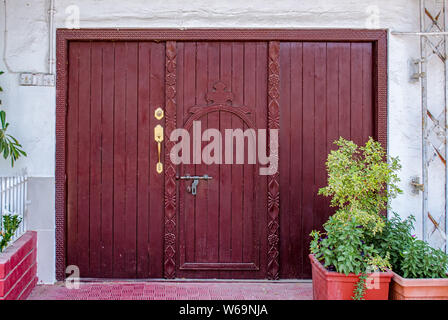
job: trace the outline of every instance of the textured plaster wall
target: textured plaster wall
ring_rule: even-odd
[[[179,0],[83,0],[77,1],[55,0],[56,6],[55,24],[57,28],[63,28],[70,13],[65,10],[73,4],[79,7],[81,28],[128,28],[132,27],[147,28],[195,28],[199,27],[222,28],[360,28],[373,27],[401,31],[419,31],[419,9],[417,0],[381,0],[375,1],[353,0],[316,0],[312,1],[286,0],[222,0],[218,1],[204,0],[183,1]],[[18,85],[18,74],[10,73],[0,77],[0,83],[6,91],[1,97],[9,119],[12,124],[11,130],[20,140],[29,154],[28,158],[20,160],[13,170],[0,160],[0,174],[8,174],[24,167],[28,168],[29,174],[34,177],[49,178],[40,180],[34,196],[49,202],[45,210],[39,209],[29,214],[43,215],[34,221],[36,229],[42,230],[39,237],[39,277],[42,282],[52,282],[54,278],[54,180],[55,160],[55,89],[43,87],[22,87]],[[393,210],[404,216],[417,213],[418,226],[421,226],[421,195],[412,194],[408,184],[411,176],[421,176],[421,116],[419,83],[409,83],[409,59],[419,57],[419,40],[415,37],[405,37],[389,36],[389,154],[400,157],[403,167],[401,172],[403,195],[393,201]],[[8,29],[6,59],[12,71],[47,72],[48,46],[48,8],[50,0],[7,0],[7,25]],[[0,5],[0,46],[4,49],[4,6]],[[0,70],[5,70],[3,50],[0,50]],[[421,229],[416,232],[421,237]]]

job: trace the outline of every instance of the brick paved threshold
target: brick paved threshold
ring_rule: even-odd
[[[37,285],[28,298],[30,300],[312,300],[312,282],[285,282],[281,281],[277,282],[230,282],[215,281],[206,282],[182,281],[176,282],[166,281],[131,282],[125,281],[111,281],[107,282],[81,282],[79,289],[67,289],[63,283],[58,283],[54,285]]]

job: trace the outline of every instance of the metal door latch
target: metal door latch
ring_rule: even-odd
[[[176,177],[177,179],[184,180],[193,180],[192,185],[187,187],[187,192],[188,192],[195,196],[197,193],[197,189],[199,182],[199,180],[210,180],[213,178],[207,175],[199,176],[195,176],[185,175],[187,176]]]
[[[199,183],[199,180],[194,180],[191,186],[187,187],[187,191],[192,193],[192,195],[196,195],[197,193],[197,187]]]
[[[423,68],[422,64],[426,63],[425,59],[414,59],[410,61],[411,73],[411,81],[417,81],[421,78],[423,78],[427,75],[426,74],[423,70]]]
[[[419,191],[424,191],[424,184],[421,184],[420,182],[420,178],[418,177],[413,177],[410,183],[413,188],[413,193],[418,195]]]

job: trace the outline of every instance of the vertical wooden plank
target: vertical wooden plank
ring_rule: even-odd
[[[200,262],[207,262],[207,191],[207,182],[201,181],[197,191],[197,195],[195,196],[196,212],[195,210],[196,216],[195,218],[196,222],[196,251],[195,253],[196,257],[195,261]],[[196,105],[206,105],[205,96],[208,90],[208,47],[209,43],[205,42],[197,42],[196,63],[196,70],[197,74],[196,79]],[[202,175],[207,174],[206,167],[204,164],[196,165],[196,175]],[[202,132],[206,129],[208,125],[206,116],[200,120],[202,125]],[[202,150],[205,145],[205,143],[202,143]]]
[[[90,116],[91,120],[90,143],[90,218],[89,226],[90,231],[90,272],[90,276],[95,277],[102,277],[100,270],[101,258],[100,252],[101,242],[101,153],[102,147],[101,143],[102,121],[101,117],[102,113],[102,43],[92,43],[91,60],[92,64],[91,69],[91,101]]]
[[[265,278],[267,265],[267,245],[268,241],[267,222],[267,207],[266,205],[268,201],[267,197],[268,193],[267,188],[267,176],[263,176],[259,175],[259,172],[255,172],[258,178],[255,188],[256,197],[256,217],[258,234],[257,235],[257,249],[255,262],[257,262],[260,270],[259,273],[259,277]],[[268,42],[259,42],[257,45],[257,76],[256,80],[257,84],[256,107],[256,113],[255,120],[257,128],[266,129],[268,126],[268,101],[267,97],[268,89]]]
[[[150,271],[149,268],[149,253],[152,249],[149,245],[149,202],[150,186],[149,173],[150,167],[149,158],[150,146],[153,146],[153,141],[150,139],[152,135],[149,120],[152,115],[149,113],[150,89],[150,70],[151,60],[150,62],[151,43],[147,42],[139,42],[138,65],[138,119],[138,140],[137,163],[138,169],[137,180],[137,192],[138,196],[137,207],[137,278],[149,278]]]
[[[316,190],[314,204],[315,210],[314,214],[317,219],[315,219],[315,228],[322,229],[322,225],[327,219],[327,215],[328,207],[324,197],[317,195],[318,189],[326,185],[326,169],[325,165],[327,154],[327,117],[326,106],[327,100],[326,96],[327,88],[326,77],[327,67],[327,50],[326,43],[319,43],[316,48],[315,65],[315,138],[315,180]]]
[[[363,130],[362,132],[363,116],[363,72],[362,74],[363,66],[362,62],[363,54],[363,43],[352,43],[351,46],[351,140],[358,144],[358,145],[362,143],[362,138]]]
[[[290,262],[296,254],[295,252],[291,257],[292,242],[290,238],[290,216],[293,214],[290,207],[292,194],[291,189],[291,173],[292,160],[291,151],[292,144],[291,139],[295,131],[292,127],[292,106],[291,95],[294,89],[292,88],[293,84],[291,80],[291,66],[297,62],[293,62],[291,56],[291,42],[282,42],[280,45],[280,89],[281,93],[280,98],[280,140],[282,144],[279,167],[282,169],[280,173],[280,191],[282,196],[280,209],[281,213],[280,228],[280,234],[281,238],[280,245],[280,264],[281,274],[289,275],[292,271],[291,269],[292,265]],[[294,128],[300,128],[300,126],[294,126]],[[296,159],[296,154],[293,158]]]
[[[150,234],[149,245],[151,249],[150,254],[150,277],[162,277],[163,273],[164,239],[164,227],[165,223],[164,214],[164,174],[158,174],[156,171],[156,164],[158,161],[158,153],[153,131],[155,126],[160,123],[163,127],[163,121],[156,120],[154,116],[156,109],[165,105],[165,71],[166,55],[164,43],[153,43],[151,47],[151,58],[150,89],[151,93],[150,98],[150,128],[151,132],[150,157],[150,165],[149,169],[150,175],[150,184],[151,188],[150,195]],[[162,145],[161,156],[161,161],[164,162],[163,157],[165,149]]]
[[[126,164],[126,95],[126,79],[125,75],[127,71],[126,56],[126,43],[122,42],[115,43],[115,72],[114,76],[115,80],[114,105],[114,254],[113,261],[114,271],[113,273],[114,277],[127,277],[125,265],[126,255],[125,238],[126,240],[125,228],[126,212],[125,208],[126,178],[125,174]]]
[[[129,41],[126,45],[126,64],[127,68],[126,75],[126,162],[126,172],[125,170],[126,182],[125,209],[125,223],[126,271],[129,277],[136,278],[136,243],[137,193],[137,160],[137,94],[138,72],[138,43]]]
[[[341,43],[327,43],[327,103],[326,114],[327,122],[326,126],[327,130],[327,139],[326,158],[332,150],[337,149],[337,146],[333,143],[339,139],[339,120],[340,108],[345,108],[339,104],[341,100],[339,97],[341,84],[339,83],[341,70],[340,62],[343,48],[345,44]],[[325,209],[325,217],[327,217],[334,213],[335,209],[330,207],[330,198],[326,197],[320,197],[320,200]],[[328,180],[326,176],[325,181],[325,186]],[[323,223],[326,219],[325,220],[320,223]]]
[[[178,127],[182,127],[183,123],[184,116],[183,111],[184,113],[184,86],[186,85],[184,77],[185,77],[184,71],[185,67],[185,47],[187,44],[187,42],[176,42],[176,89],[177,87],[176,94],[176,123]],[[193,100],[194,102],[194,95]],[[193,83],[194,86],[194,80]]]
[[[303,272],[302,268],[303,262],[303,250],[308,250],[308,248],[304,248],[304,242],[308,235],[301,232],[302,228],[302,194],[303,158],[302,149],[303,143],[302,132],[303,118],[302,120],[303,106],[303,91],[302,70],[303,66],[302,62],[303,56],[303,52],[302,43],[291,43],[291,77],[290,75],[291,87],[290,93],[291,109],[290,114],[291,118],[289,127],[291,135],[290,152],[291,157],[290,170],[291,179],[290,186],[289,234],[290,248],[290,258],[287,263],[291,265],[289,274],[287,278],[301,278]],[[280,222],[285,217],[282,210]],[[281,232],[281,238],[284,233]]]
[[[80,64],[79,73],[82,78],[79,83],[79,137],[78,160],[78,216],[79,258],[79,267],[81,275],[89,275],[89,256],[90,252],[89,241],[89,235],[90,213],[89,209],[90,193],[90,137],[91,127],[90,123],[91,91],[91,44],[88,42],[80,44]]]
[[[373,123],[374,119],[373,100],[373,84],[372,80],[373,74],[372,49],[372,43],[363,43],[363,51],[362,66],[363,64],[362,73],[363,77],[362,81],[363,85],[363,126],[363,131],[362,138],[363,142],[367,141],[370,136],[374,137],[374,127]]]
[[[339,104],[340,101],[339,96],[339,89],[340,65],[339,63],[342,47],[340,43],[328,43],[327,46],[327,107],[326,111],[327,113],[327,153],[337,148],[334,143],[339,137],[338,126]]]
[[[184,88],[185,84],[184,80],[185,56],[185,42],[176,42],[176,111],[176,128],[182,128],[184,121]],[[178,213],[177,220],[178,231],[176,239],[176,250],[177,254],[176,273],[179,277],[178,271],[180,266],[185,263],[185,257],[186,237],[187,231],[185,227],[186,220],[185,219],[185,213],[183,204],[184,200],[182,193],[185,189],[179,186],[183,182],[175,182],[176,208]],[[182,169],[182,165],[175,166],[175,174],[179,175],[183,175]],[[169,151],[167,148],[166,155]]]
[[[68,100],[68,108],[67,123],[69,124],[67,130],[67,178],[68,182],[67,189],[67,265],[78,265],[79,261],[78,254],[78,190],[78,128],[79,96],[79,43],[74,42],[69,45],[69,77]]]
[[[245,158],[243,168],[244,189],[243,190],[243,233],[242,237],[243,255],[243,262],[254,262],[254,222],[255,224],[254,215],[254,173],[255,165],[251,164],[248,164],[248,154],[249,150],[248,145],[248,141],[245,144]],[[252,42],[245,42],[244,59],[244,105],[251,109],[255,108],[257,88],[256,85],[257,72],[256,65],[256,43]],[[246,130],[250,128],[245,124],[242,129]]]
[[[192,182],[186,181],[180,181],[179,193],[183,200],[181,209],[185,218],[181,222],[184,227],[184,241],[185,249],[180,251],[186,255],[184,261],[189,262],[195,261],[196,253],[196,233],[195,198],[186,192],[187,185]],[[184,124],[188,116],[188,109],[196,104],[196,43],[192,42],[188,42],[184,44],[183,86],[183,105],[179,105],[179,108],[182,108],[183,119],[180,123]],[[182,174],[194,174],[194,165],[191,164],[187,165],[183,164],[182,167]],[[193,143],[191,138],[190,145]],[[190,160],[191,162],[192,156],[191,154]]]
[[[219,206],[220,200],[219,183],[220,179],[219,172],[219,164],[205,165],[207,174],[214,178],[210,181],[200,181],[199,188],[206,188],[207,207],[206,250],[206,262],[217,262],[219,258]],[[219,81],[220,71],[220,46],[219,42],[210,42],[207,49],[208,88],[207,92],[211,91],[214,84]],[[207,115],[207,128],[214,129],[219,129],[219,112],[214,112]]]
[[[231,254],[231,201],[232,203],[231,195],[232,191],[231,178],[231,165],[225,164],[220,165],[220,185],[219,189],[220,195],[219,220],[219,262],[230,262]],[[229,42],[221,42],[220,77],[221,81],[225,83],[230,90],[232,87],[232,44]],[[221,133],[224,137],[225,129],[231,129],[231,120],[232,116],[226,112],[221,112],[220,117],[220,122],[219,127]],[[225,155],[225,143],[222,146],[222,154]]]
[[[351,111],[351,74],[350,59],[351,52],[350,47],[350,43],[343,43],[339,48],[339,119],[338,123],[339,129],[339,135],[346,139],[350,139]]]
[[[242,205],[243,203],[242,190],[244,182],[242,178],[243,174],[243,170],[241,165],[233,164],[231,169],[232,173],[232,193],[231,198],[232,212],[231,225],[232,231],[231,262],[242,262],[242,238],[243,228],[242,223],[243,209]],[[244,70],[244,43],[234,42],[232,50],[232,81],[233,103],[236,105],[243,105],[244,101],[244,73],[240,71]],[[242,129],[243,125],[242,121],[236,117],[232,117],[231,124],[233,129],[238,128]],[[235,146],[233,154],[235,154]],[[235,162],[235,156],[234,157],[234,164]]]
[[[114,179],[114,70],[115,66],[114,55],[114,43],[107,43],[103,45],[103,55],[102,68],[103,72],[102,85],[102,132],[101,169],[102,179],[101,216],[101,272],[104,276],[109,278],[113,276],[113,235]]]
[[[314,205],[315,183],[314,178],[315,151],[314,147],[315,131],[314,123],[315,117],[315,58],[316,44],[312,43],[303,43],[303,104],[304,108],[303,115],[303,128],[302,132],[303,136],[303,176],[302,180],[303,200],[302,233],[308,236],[314,227]],[[308,258],[308,251],[310,240],[307,236],[304,242],[304,248],[308,248],[304,251],[303,260],[303,269],[305,274],[311,274],[311,269]]]

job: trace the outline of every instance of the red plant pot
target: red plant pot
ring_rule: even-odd
[[[359,275],[351,273],[347,275],[342,273],[327,271],[321,263],[316,259],[314,255],[310,254],[309,256],[312,266],[313,296],[313,300],[351,300],[354,294],[355,287],[359,280]],[[393,273],[391,272],[379,272],[370,274],[366,282],[367,288],[364,297],[365,300],[388,300],[389,287]]]
[[[390,290],[390,299],[393,300],[448,300],[448,278],[430,279],[412,279],[404,278],[394,272],[394,274]]]

